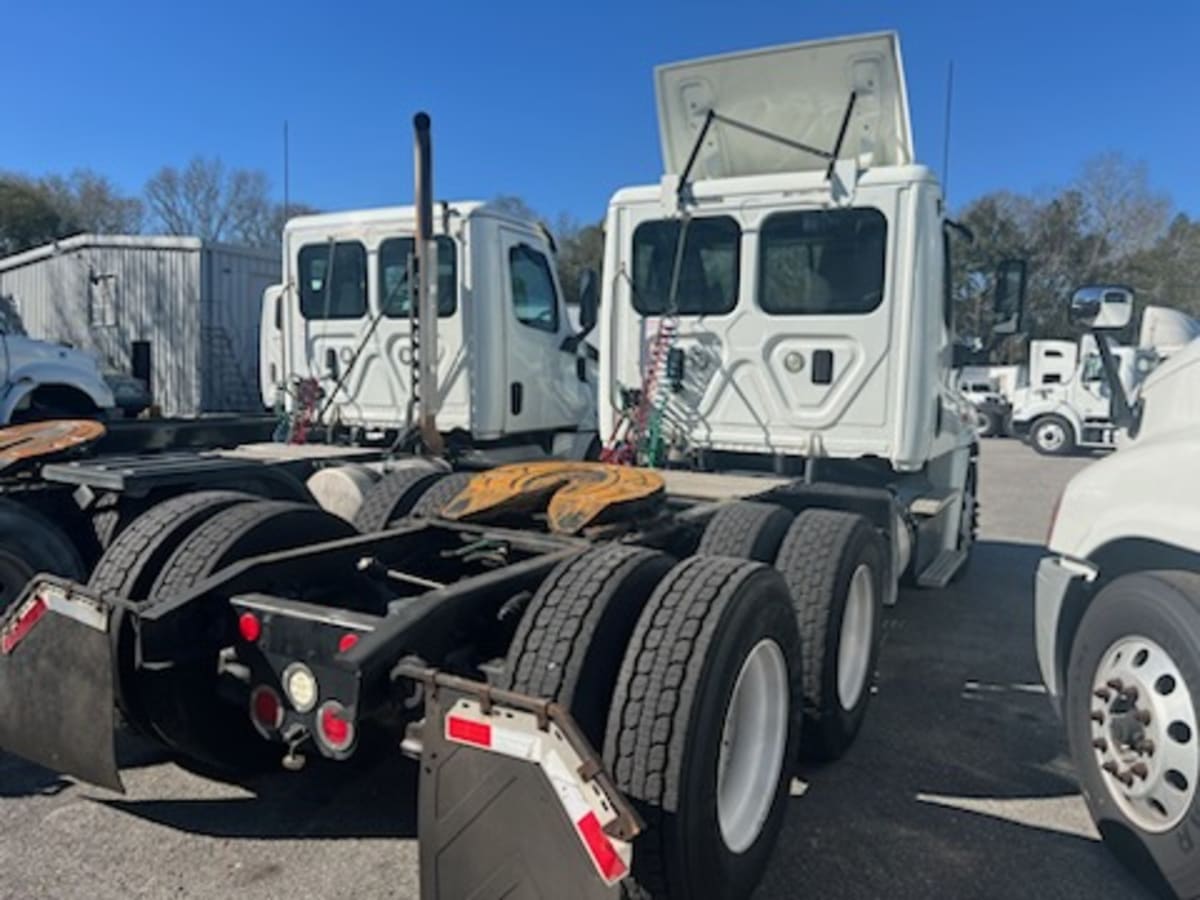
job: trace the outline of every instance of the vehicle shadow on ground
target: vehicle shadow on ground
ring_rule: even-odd
[[[756,899],[773,900],[796,896],[802,885],[818,885],[823,898],[1024,898],[1137,898],[1150,896],[1099,843],[1081,804],[1060,725],[1040,685],[1033,643],[1033,574],[1044,548],[1029,544],[981,541],[965,578],[942,591],[906,591],[887,617],[875,695],[858,742],[841,762],[802,770],[808,791],[791,802],[778,849]]]
[[[104,799],[98,801],[109,807],[154,822],[196,834],[222,838],[276,839],[412,838],[417,836],[417,765],[390,748],[372,747],[367,762],[336,763],[313,754],[301,772],[274,771],[237,782],[249,796],[150,800]]]

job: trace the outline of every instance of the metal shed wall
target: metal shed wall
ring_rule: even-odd
[[[262,400],[258,380],[258,363],[261,298],[267,287],[281,280],[281,262],[278,254],[222,245],[206,245],[202,251],[201,269],[200,404],[205,411],[249,411],[261,408]]]
[[[94,354],[104,368],[130,373],[133,342],[149,341],[151,352],[151,386],[156,402],[167,416],[190,416],[205,412],[259,409],[257,390],[246,391],[244,384],[257,385],[258,308],[263,288],[279,278],[280,262],[273,253],[219,245],[204,245],[197,238],[82,235],[0,261],[0,295],[11,296],[30,336],[69,343]]]

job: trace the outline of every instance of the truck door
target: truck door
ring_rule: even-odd
[[[562,350],[564,339],[571,334],[571,327],[561,301],[553,260],[543,243],[520,231],[503,227],[499,229],[503,288],[501,294],[509,312],[507,316],[506,368],[507,372],[505,430],[509,433],[548,431],[579,426],[587,408],[588,385],[578,377],[575,354]]]

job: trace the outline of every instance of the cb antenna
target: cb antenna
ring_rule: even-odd
[[[954,63],[952,58],[948,65],[946,88],[944,119],[944,138],[942,168],[942,184],[944,202],[948,209],[951,135],[952,101],[953,95]]]
[[[290,185],[289,158],[289,145],[288,122],[285,118],[283,125],[283,215],[285,223],[289,217],[290,205],[289,201],[290,197],[289,190]]]

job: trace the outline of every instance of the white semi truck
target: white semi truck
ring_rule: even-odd
[[[796,756],[830,760],[848,751],[867,713],[885,602],[895,602],[901,578],[937,588],[963,569],[976,535],[976,445],[971,411],[955,387],[949,255],[956,239],[934,174],[915,162],[897,37],[880,33],[662,66],[655,77],[666,172],[661,184],[618,190],[609,206],[600,294],[583,291],[581,322],[598,321],[603,463],[538,460],[479,472],[396,471],[366,494],[359,530],[312,507],[261,500],[227,488],[175,495],[131,522],[95,565],[89,584],[39,577],[0,622],[0,747],[109,787],[121,786],[112,746],[111,704],[189,763],[227,772],[265,763],[297,768],[308,754],[349,761],[364,731],[381,729],[420,765],[421,894],[430,900],[504,891],[559,897],[746,898],[761,878],[783,819]],[[438,218],[422,185],[428,157],[419,167],[412,258],[387,276],[387,240],[404,239],[397,210],[352,222],[301,220],[288,240],[294,282],[280,293],[278,365],[325,389],[317,410],[308,388],[290,398],[291,412],[363,433],[415,428],[428,447],[430,418],[444,410],[485,441],[516,407],[540,409],[537,433],[566,424],[535,378],[583,352],[535,292],[539,235],[481,207]],[[459,250],[461,326],[439,327],[438,234]],[[997,277],[997,331],[1018,330],[1025,267],[1008,262]],[[417,293],[408,333],[386,321],[391,287],[413,271]],[[512,316],[489,331],[472,321],[485,297]],[[502,401],[494,421],[472,409],[475,393]],[[453,362],[462,352],[470,375],[457,402]],[[62,692],[50,698],[36,686],[49,669]],[[402,353],[416,327],[418,358]],[[515,352],[544,355],[501,367]],[[385,347],[360,374],[374,340]]]
[[[1112,449],[1117,443],[1121,430],[1111,417],[1113,390],[1105,373],[1099,344],[1102,340],[1111,352],[1122,391],[1133,398],[1149,373],[1166,358],[1200,334],[1200,322],[1175,309],[1154,305],[1144,308],[1138,342],[1133,345],[1119,345],[1108,328],[1100,335],[1085,334],[1078,341],[1038,340],[1030,342],[1026,384],[1014,393],[1011,426],[1016,435],[1026,438],[1037,451],[1046,455],[1067,455],[1078,449]],[[1109,286],[1102,301],[1107,314],[1128,321],[1132,314],[1133,292],[1125,287]]]
[[[1063,721],[1083,793],[1099,831],[1112,848],[1153,886],[1165,885],[1180,898],[1200,894],[1200,716],[1200,482],[1195,461],[1200,441],[1200,341],[1192,341],[1149,374],[1132,401],[1122,388],[1113,355],[1102,364],[1114,398],[1113,422],[1128,432],[1117,452],[1087,467],[1071,480],[1057,504],[1048,541],[1050,553],[1039,565],[1036,584],[1036,644],[1043,682]],[[1120,315],[1105,318],[1099,300],[1105,288],[1077,293],[1072,309],[1078,321],[1092,326],[1098,340],[1124,324]]]

